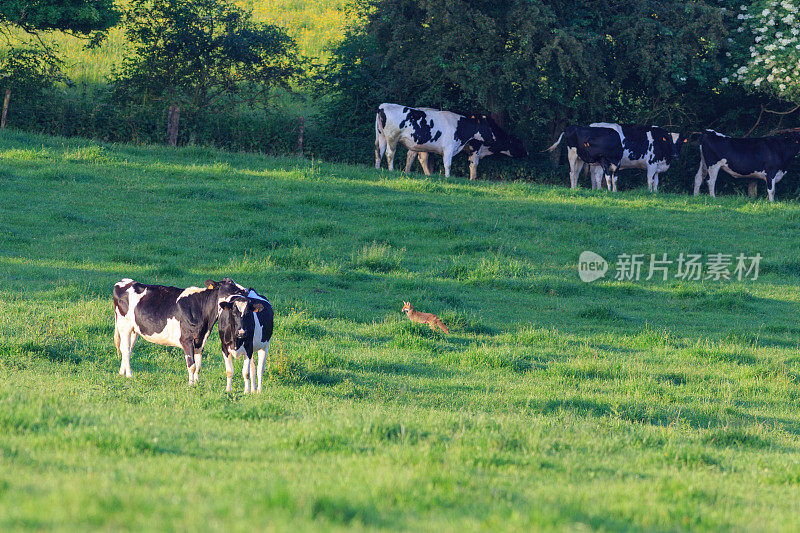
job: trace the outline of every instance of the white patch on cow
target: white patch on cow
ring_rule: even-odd
[[[247,301],[237,300],[235,303],[240,315],[244,315],[247,305]]]
[[[181,333],[180,322],[175,318],[171,317],[167,319],[164,329],[160,332],[150,335],[142,334],[137,325],[137,331],[142,337],[150,342],[162,345],[177,347],[181,348],[182,346],[180,342]]]
[[[755,171],[746,175],[740,174],[734,171],[728,166],[728,162],[726,158],[723,158],[715,165],[726,171],[730,175],[737,178],[750,178],[766,180],[766,169]]]
[[[729,136],[722,134],[712,129],[706,129],[706,132],[709,132],[720,137],[730,138]]]
[[[677,144],[679,140],[680,136],[680,133],[677,133],[671,132],[669,133],[672,139],[673,144]]]
[[[203,288],[197,287],[192,286],[185,289],[184,289],[178,297],[178,299],[188,296],[192,294],[195,294],[203,291],[207,289]]]

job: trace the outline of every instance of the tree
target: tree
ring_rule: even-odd
[[[58,80],[64,79],[61,69],[63,63],[55,46],[42,38],[42,34],[59,31],[86,39],[89,45],[98,44],[106,34],[107,30],[119,21],[120,15],[112,0],[5,0],[0,3],[0,35],[5,39],[7,48],[0,56],[0,87],[3,91],[3,105],[0,117],[0,129],[4,129],[12,91],[24,94],[37,94]],[[29,35],[35,43],[24,43],[19,36],[20,31]]]
[[[6,125],[11,93],[35,94],[40,92],[62,78],[60,71],[61,62],[58,58],[50,57],[37,48],[11,48],[0,53],[0,92],[3,96],[2,112],[0,114],[0,129],[4,129]]]
[[[742,48],[732,74],[722,79],[723,83],[738,81],[751,90],[765,92],[800,106],[800,0],[760,0],[749,6],[742,5],[737,18],[742,23],[738,31],[744,35],[746,48]]]
[[[14,30],[19,29],[36,36],[44,32],[59,31],[86,38],[96,42],[104,36],[106,31],[119,21],[120,14],[114,5],[114,0],[4,0],[0,5],[0,32],[9,40],[13,39]],[[52,50],[43,41],[41,45]]]
[[[371,116],[379,102],[388,101],[492,114],[500,122],[506,121],[522,137],[541,145],[558,135],[567,123],[600,120],[640,121],[664,120],[701,114],[708,105],[709,94],[725,68],[728,31],[725,12],[712,1],[563,0],[357,0],[356,9],[361,23],[352,29],[317,75],[317,91],[335,95],[328,109],[331,119],[350,121],[349,128],[368,134]]]
[[[269,98],[275,86],[289,87],[289,82],[302,74],[304,62],[299,56],[295,42],[278,26],[254,23],[250,13],[225,0],[132,0],[125,14],[125,31],[132,50],[112,79],[117,99],[126,101],[139,100],[144,105],[170,105],[170,130],[175,131],[178,111],[182,105],[198,110],[207,110],[238,102],[252,103],[259,99]]]

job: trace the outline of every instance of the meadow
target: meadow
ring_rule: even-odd
[[[800,203],[647,193],[643,188],[617,194],[516,182],[472,182],[290,158],[224,152],[202,147],[172,148],[107,144],[10,132],[0,137],[0,529],[121,530],[587,530],[795,530],[800,504],[800,327],[798,320]],[[240,369],[234,373],[235,393],[225,393],[225,375],[216,330],[207,343],[199,385],[189,388],[181,351],[138,341],[132,359],[133,379],[122,379],[113,342],[112,285],[120,279],[187,286],[228,275],[270,297],[277,314],[264,394],[243,396]],[[579,281],[575,265],[582,250],[592,250],[610,259],[621,253],[759,253],[764,257],[757,281]],[[444,318],[451,336],[410,323],[399,313],[403,299]]]

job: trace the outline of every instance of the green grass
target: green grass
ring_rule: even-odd
[[[432,178],[305,160],[219,152],[208,149],[117,146],[12,133],[0,135],[0,529],[273,530],[365,529],[444,530],[795,530],[800,496],[800,328],[798,324],[800,204],[741,199],[576,191],[559,187]],[[133,380],[120,379],[112,338],[111,286],[122,277],[185,286],[228,275],[270,297],[277,312],[265,393],[245,398],[238,370],[233,394],[224,393],[225,379],[216,332],[208,341],[199,385],[188,389],[181,351],[138,342],[132,360]],[[755,283],[578,281],[576,259],[587,248],[611,259],[620,253],[761,252],[764,272]],[[403,300],[440,315],[453,333],[448,336],[405,321],[399,312]]]

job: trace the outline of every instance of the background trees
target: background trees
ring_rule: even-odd
[[[41,38],[43,33],[64,32],[87,39],[89,45],[98,43],[105,35],[108,29],[119,21],[119,13],[114,6],[113,0],[7,0],[0,3],[0,35],[6,46],[0,53],[0,90],[3,100],[2,114],[0,120],[0,127],[4,128],[12,93],[36,94],[63,77],[61,71],[62,61],[54,44]],[[22,39],[19,35],[26,35],[29,39]]]
[[[341,45],[334,49],[332,60],[321,75],[323,91],[337,95],[332,108],[335,115],[353,117],[353,127],[358,127],[382,100],[398,100],[412,104],[485,111],[514,126],[519,134],[538,142],[554,136],[569,122],[608,119],[670,122],[699,120],[726,67],[729,30],[725,10],[706,2],[579,1],[512,0],[490,1],[445,0],[361,0],[357,5],[364,24],[355,27]]]
[[[253,23],[250,13],[224,0],[132,0],[125,14],[125,30],[131,50],[112,79],[117,104],[136,101],[143,105],[170,104],[170,142],[175,145],[177,133],[177,113],[181,106],[208,111],[214,108],[245,102],[252,104],[259,99],[268,99],[274,86],[288,87],[289,82],[301,74],[303,65],[294,42],[284,30],[272,25]]]

